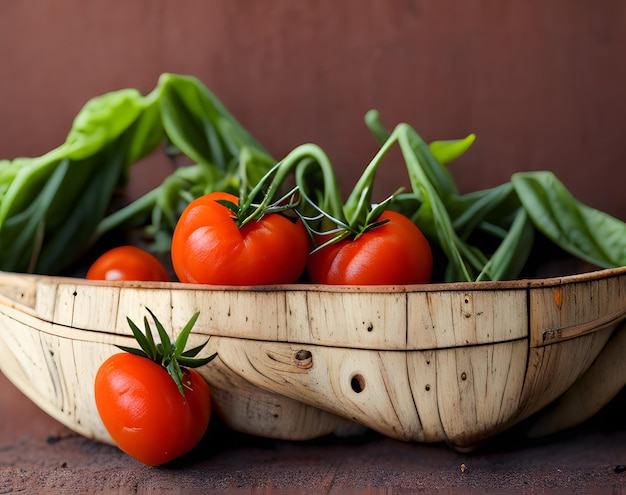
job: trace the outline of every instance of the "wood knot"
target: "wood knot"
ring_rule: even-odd
[[[313,365],[313,360],[311,351],[301,349],[301,350],[294,351],[293,355],[292,360],[295,366],[302,369],[310,369]]]

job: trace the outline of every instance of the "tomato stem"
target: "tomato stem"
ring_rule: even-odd
[[[252,220],[258,220],[267,214],[294,209],[300,205],[300,196],[307,186],[301,182],[278,199],[274,199],[289,174],[295,170],[296,175],[302,176],[309,165],[317,164],[323,175],[325,206],[332,210],[341,219],[343,215],[342,202],[333,168],[327,156],[319,146],[309,143],[298,147],[288,154],[284,159],[277,163],[248,191],[247,180],[244,172],[248,167],[247,161],[250,157],[242,154],[241,166],[243,181],[240,191],[239,205],[234,211],[237,224],[240,228]],[[262,194],[262,200],[257,203],[253,202]]]
[[[151,360],[165,368],[174,381],[181,394],[185,396],[185,388],[190,389],[189,384],[184,380],[185,372],[184,368],[196,368],[207,364],[216,357],[217,353],[204,358],[196,357],[208,342],[208,338],[203,344],[186,351],[185,348],[191,331],[199,316],[199,311],[193,315],[179,334],[175,341],[171,341],[164,327],[151,310],[146,307],[153,320],[160,338],[160,343],[155,343],[148,319],[144,317],[145,333],[141,331],[133,321],[127,317],[127,321],[141,349],[123,346],[116,346],[122,350]]]

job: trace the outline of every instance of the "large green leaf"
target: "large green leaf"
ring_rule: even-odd
[[[515,173],[512,177],[512,182],[521,202],[537,229],[558,246],[573,255],[601,267],[613,267],[626,265],[626,223],[606,213],[586,205],[575,199],[562,183],[552,172],[544,171]]]

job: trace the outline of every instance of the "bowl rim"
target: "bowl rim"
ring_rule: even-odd
[[[362,286],[330,285],[303,283],[249,286],[214,285],[185,283],[176,281],[166,282],[130,281],[111,281],[89,280],[79,277],[42,275],[0,272],[0,277],[17,277],[25,279],[32,278],[50,283],[102,286],[114,288],[135,288],[193,291],[235,291],[258,292],[302,292],[375,293],[447,292],[460,291],[524,290],[536,288],[542,288],[587,282],[626,275],[626,266],[611,268],[604,268],[572,274],[542,278],[528,278],[512,280],[468,282],[440,282],[424,284],[400,285],[380,285]]]

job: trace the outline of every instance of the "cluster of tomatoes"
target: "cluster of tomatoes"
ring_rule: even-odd
[[[387,210],[376,220],[374,228],[313,250],[311,237],[300,219],[294,220],[280,213],[270,213],[238,226],[235,212],[228,205],[237,205],[238,198],[228,193],[214,192],[192,201],[182,213],[172,237],[171,257],[173,269],[179,281],[185,283],[244,286],[294,283],[304,280],[311,283],[345,285],[400,285],[430,282],[433,260],[429,243],[415,224],[408,218],[394,211]],[[112,438],[122,450],[146,464],[157,465],[167,462],[189,451],[200,441],[208,426],[210,415],[210,393],[206,382],[195,370],[183,368],[188,385],[182,393],[161,363],[130,353],[121,353],[113,356],[102,365],[96,378],[95,397],[100,415]],[[114,280],[170,281],[169,273],[155,256],[134,246],[122,246],[109,251],[96,260],[87,273],[87,279]]]
[[[239,227],[235,221],[235,214],[224,202],[237,203],[238,198],[228,193],[213,192],[192,201],[182,213],[172,237],[171,258],[174,271],[180,282],[202,284],[246,286],[296,283],[301,280],[317,284],[350,285],[400,285],[428,283],[432,275],[433,257],[428,241],[416,225],[402,214],[389,210],[385,211],[377,221],[378,226],[364,232],[355,238],[348,237],[311,252],[312,245],[309,234],[301,221],[293,221],[280,213],[272,213]],[[87,279],[118,280],[169,281],[170,277],[161,263],[152,255],[135,247],[125,246],[108,251],[93,264],[87,274]]]

